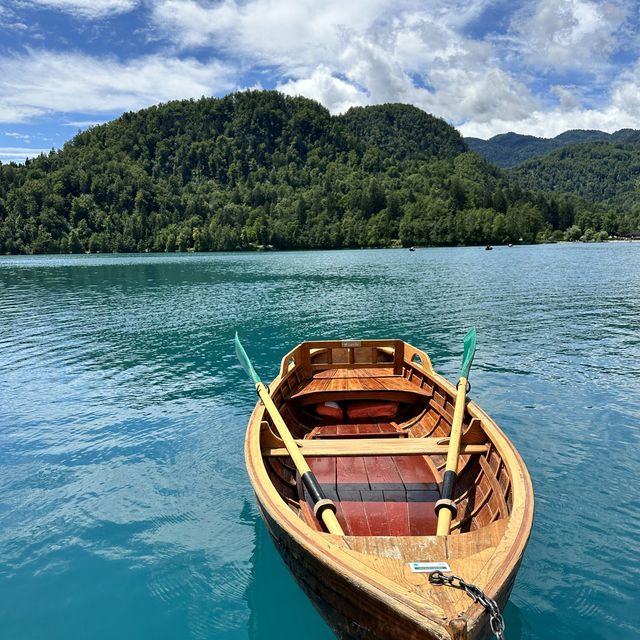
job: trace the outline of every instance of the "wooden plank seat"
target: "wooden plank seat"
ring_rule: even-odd
[[[414,455],[403,457],[385,456],[363,457],[308,457],[308,462],[326,494],[336,505],[338,519],[346,535],[359,536],[391,536],[434,535],[437,523],[434,509],[435,503],[440,497],[438,482],[423,457]],[[313,517],[310,509],[303,509],[306,518]]]
[[[408,456],[415,455],[446,455],[448,451],[447,438],[429,437],[427,438],[373,438],[299,439],[295,441],[304,456],[329,457]],[[460,455],[473,454],[485,454],[488,450],[488,446],[484,444],[460,444]],[[262,455],[266,457],[285,457],[289,454],[283,446],[267,446],[262,449]]]
[[[329,400],[353,400],[364,399],[392,401],[413,403],[421,399],[426,399],[432,396],[431,389],[423,388],[410,382],[402,376],[394,374],[392,369],[328,369],[315,373],[311,379],[305,381],[302,387],[289,395],[288,399],[298,404],[304,405],[323,402]]]

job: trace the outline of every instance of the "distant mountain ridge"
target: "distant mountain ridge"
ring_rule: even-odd
[[[533,158],[543,156],[570,145],[581,144],[593,142],[640,142],[640,131],[629,129],[621,129],[611,134],[596,130],[569,130],[553,138],[542,138],[510,132],[494,136],[488,140],[472,137],[465,137],[464,140],[470,149],[478,153],[490,162],[502,168],[511,168]]]

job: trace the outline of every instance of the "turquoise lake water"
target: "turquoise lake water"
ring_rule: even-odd
[[[471,373],[472,397],[496,419],[527,461],[536,491],[536,517],[533,533],[506,613],[507,639],[639,639],[640,635],[640,243],[473,248],[246,254],[134,256],[1,257],[0,271],[0,638],[8,640],[133,639],[266,639],[288,636],[321,640],[334,637],[286,571],[259,518],[243,463],[243,432],[256,397],[233,353],[235,329],[264,380],[275,376],[282,355],[300,341],[314,338],[402,338],[429,352],[437,370],[456,380],[464,334],[472,324],[478,329],[478,349]]]

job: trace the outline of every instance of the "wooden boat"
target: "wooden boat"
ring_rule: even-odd
[[[334,508],[343,535],[328,533],[321,517],[314,515],[314,497],[294,465],[272,415],[259,400],[249,420],[245,445],[246,464],[262,516],[277,547],[298,582],[340,639],[472,639],[490,637],[489,614],[462,590],[432,584],[416,563],[447,563],[451,572],[479,588],[502,609],[508,600],[532,526],[534,506],[531,481],[522,458],[493,420],[472,401],[461,404],[462,434],[453,501],[457,510],[448,535],[437,536],[435,506],[442,496],[442,477],[448,450],[456,396],[455,386],[434,371],[428,355],[400,340],[304,342],[283,357],[279,374],[264,393],[266,402],[273,402],[295,442],[295,458],[303,457]]]

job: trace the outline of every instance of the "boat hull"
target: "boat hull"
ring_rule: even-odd
[[[283,358],[280,374],[268,387],[274,410],[258,401],[249,421],[245,443],[247,469],[265,525],[290,572],[338,638],[349,640],[481,640],[492,636],[487,611],[463,592],[448,586],[429,585],[427,574],[411,574],[407,562],[447,559],[454,573],[483,589],[503,609],[510,595],[530,532],[533,516],[533,493],[530,479],[522,458],[496,424],[472,401],[465,406],[464,453],[460,457],[456,530],[447,539],[435,536],[435,528],[416,532],[409,519],[409,533],[374,533],[378,511],[369,505],[381,493],[395,503],[427,504],[431,496],[421,475],[405,476],[408,459],[417,453],[424,456],[425,466],[437,481],[454,415],[455,387],[432,370],[428,356],[399,341],[304,342]],[[298,466],[288,459],[291,445],[302,451],[335,501],[339,518],[351,514],[359,496],[367,517],[368,533],[355,529],[347,519],[340,533],[323,531],[311,511]],[[376,421],[381,437],[376,436],[368,423],[361,424],[351,415],[365,400],[377,410],[383,402],[403,404],[405,412],[394,426],[396,437],[388,436],[385,420]],[[331,401],[345,402],[335,435],[313,412],[319,403]],[[380,460],[371,466],[362,457],[405,456],[395,475]],[[274,426],[274,412],[287,431],[296,439],[285,448]],[[337,458],[354,457],[354,464],[318,465],[317,458]],[[407,525],[397,514],[405,514],[401,507],[393,507],[394,526]],[[367,470],[365,481],[354,470],[359,466]],[[410,499],[410,491],[421,489],[418,501]]]
[[[299,585],[337,637],[346,640],[442,640],[449,635],[434,635],[426,633],[413,620],[407,619],[354,585],[347,575],[341,575],[309,553],[291,536],[284,530],[261,508],[262,517],[279,553]]]
[[[419,624],[415,616],[405,616],[402,611],[396,609],[357,586],[356,582],[347,575],[341,574],[330,564],[307,552],[304,547],[272,518],[256,496],[262,518],[277,549],[294,578],[336,636],[342,640],[448,640],[455,636],[444,625],[439,633]],[[470,640],[485,640],[492,637],[488,616],[484,613],[470,628],[468,634],[460,637]],[[516,566],[496,598],[501,610],[508,600],[515,581],[518,567]]]

